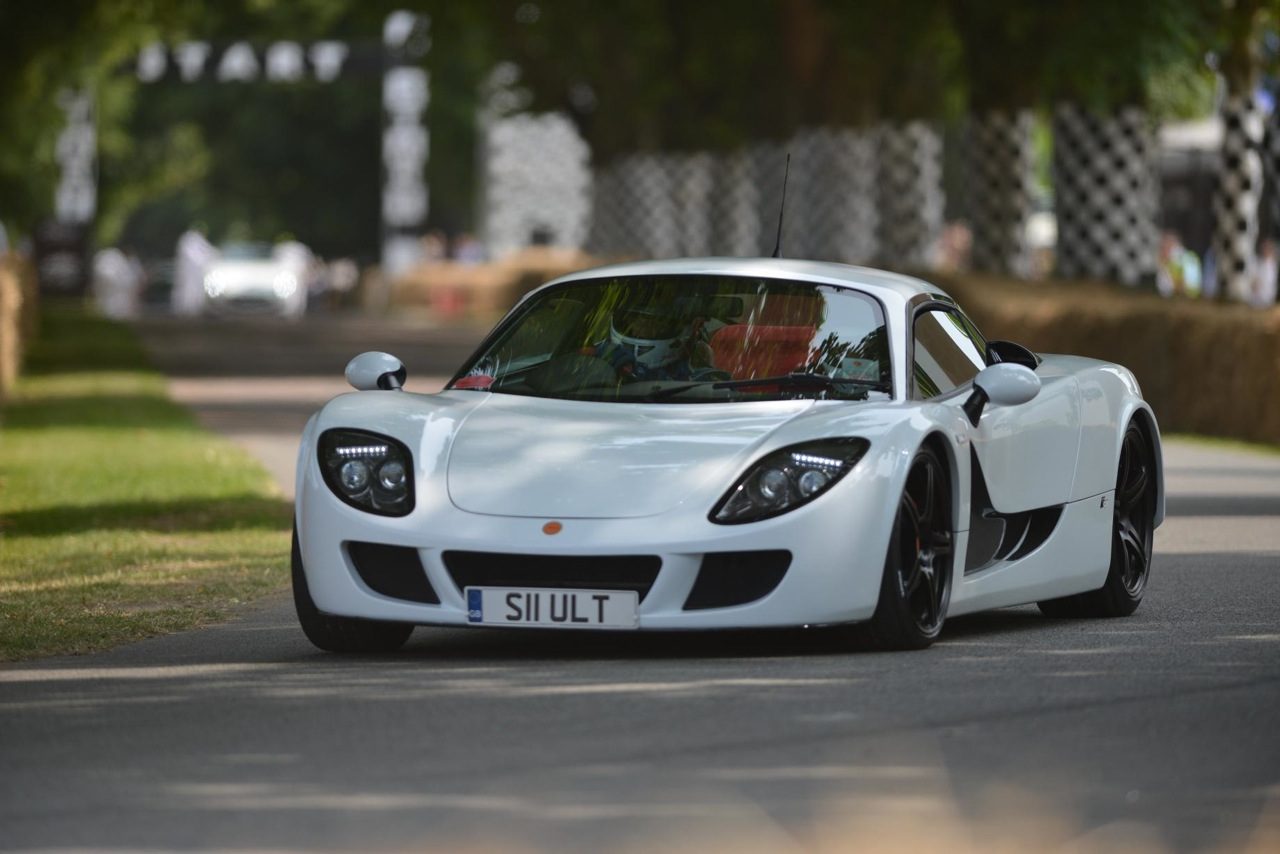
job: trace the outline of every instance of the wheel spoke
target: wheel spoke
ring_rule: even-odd
[[[904,597],[909,599],[920,587],[923,579],[923,574],[920,570],[918,562],[913,562],[908,575],[903,580],[903,589]]]
[[[903,597],[908,599],[920,584],[918,534],[920,528],[918,510],[908,494],[904,493],[894,534],[895,540],[893,547],[899,560],[898,575]]]
[[[1116,535],[1121,553],[1122,567],[1122,577],[1126,587],[1132,591],[1144,575],[1149,561],[1147,553],[1145,538],[1128,517],[1117,518]]]
[[[939,557],[949,555],[952,551],[953,540],[950,532],[942,530],[932,530],[922,535],[922,544],[929,548]]]
[[[1131,509],[1140,501],[1146,490],[1148,482],[1148,476],[1145,465],[1135,461],[1126,472],[1126,478],[1122,485],[1117,501],[1122,508]]]
[[[926,574],[927,585],[925,611],[926,625],[932,627],[937,621],[939,606],[938,574],[935,567],[931,567]]]
[[[923,465],[924,477],[924,494],[921,501],[923,511],[921,515],[923,520],[933,521],[935,509],[935,478],[934,467],[929,464]]]

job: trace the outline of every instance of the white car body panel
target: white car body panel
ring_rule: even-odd
[[[450,452],[447,480],[450,498],[460,510],[488,515],[552,518],[624,518],[654,516],[709,490],[720,492],[763,439],[784,423],[815,404],[810,400],[718,404],[714,406],[667,405],[659,406],[553,400],[537,400],[507,395],[486,395],[484,402],[470,413]]]
[[[299,451],[296,516],[308,587],[319,611],[340,616],[440,625],[467,625],[467,603],[441,557],[450,549],[532,555],[658,555],[662,562],[656,581],[639,606],[639,629],[704,629],[845,623],[869,619],[877,603],[890,532],[911,460],[924,441],[937,442],[950,467],[956,555],[949,613],[960,614],[1097,589],[1106,578],[1110,556],[1111,499],[1123,432],[1132,417],[1148,418],[1158,461],[1159,432],[1127,369],[1077,357],[1047,356],[1038,371],[1043,389],[1031,402],[1014,407],[988,406],[975,429],[961,410],[968,389],[929,401],[909,401],[905,352],[911,298],[942,292],[920,280],[836,264],[762,259],[688,259],[620,265],[556,280],[677,272],[761,276],[852,287],[877,298],[884,307],[893,362],[894,400],[861,402],[796,400],[725,403],[607,403],[558,400],[464,389],[423,396],[400,391],[366,391],[337,396],[307,423]],[[715,524],[708,514],[742,473],[772,450],[815,439],[861,436],[871,444],[866,454],[843,479],[810,503],[778,516],[746,524]],[[316,452],[319,434],[333,428],[361,429],[398,439],[412,452],[415,508],[404,517],[377,516],[354,508],[336,497],[322,478]],[[966,573],[975,449],[995,512],[1010,513],[1056,506],[1062,512],[1050,537],[1027,555]],[[792,552],[791,567],[773,592],[747,604],[698,610],[683,609],[705,553],[781,549]],[[439,605],[394,599],[367,588],[343,545],[351,540],[416,548]],[[1157,521],[1163,517],[1163,484],[1157,468]],[[542,527],[553,519],[564,527],[551,536]]]

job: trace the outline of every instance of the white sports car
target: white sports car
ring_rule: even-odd
[[[1050,616],[1123,616],[1137,608],[1149,575],[1154,530],[1165,514],[1158,424],[1130,372],[1118,365],[1070,356],[1041,356],[1011,342],[987,341],[951,298],[925,281],[865,268],[794,260],[714,258],[625,264],[566,275],[529,294],[506,316],[441,393],[424,395],[401,392],[406,369],[388,353],[364,353],[349,364],[346,377],[358,391],[334,398],[309,420],[300,445],[292,577],[297,611],[305,635],[322,650],[367,652],[398,649],[417,625],[667,630],[862,624],[856,634],[886,648],[923,648],[937,639],[947,616],[1035,601]]]
[[[292,319],[300,318],[306,309],[307,296],[305,279],[306,261],[282,249],[301,245],[292,243],[274,247],[268,243],[228,243],[220,248],[218,256],[207,268],[204,278],[204,309],[206,313],[241,313],[274,314]]]

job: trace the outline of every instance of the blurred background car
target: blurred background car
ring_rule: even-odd
[[[270,244],[258,242],[235,242],[222,245],[217,256],[208,266],[204,278],[204,313],[234,312],[276,314],[292,319],[300,318],[306,311],[307,295],[305,284],[309,255],[300,244],[281,244],[274,247]]]

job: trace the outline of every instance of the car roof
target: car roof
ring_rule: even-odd
[[[607,277],[692,275],[719,275],[782,279],[855,288],[879,297],[906,301],[920,294],[947,296],[941,288],[918,278],[876,269],[832,262],[777,258],[705,257],[619,263],[580,271],[555,279],[547,285]]]

